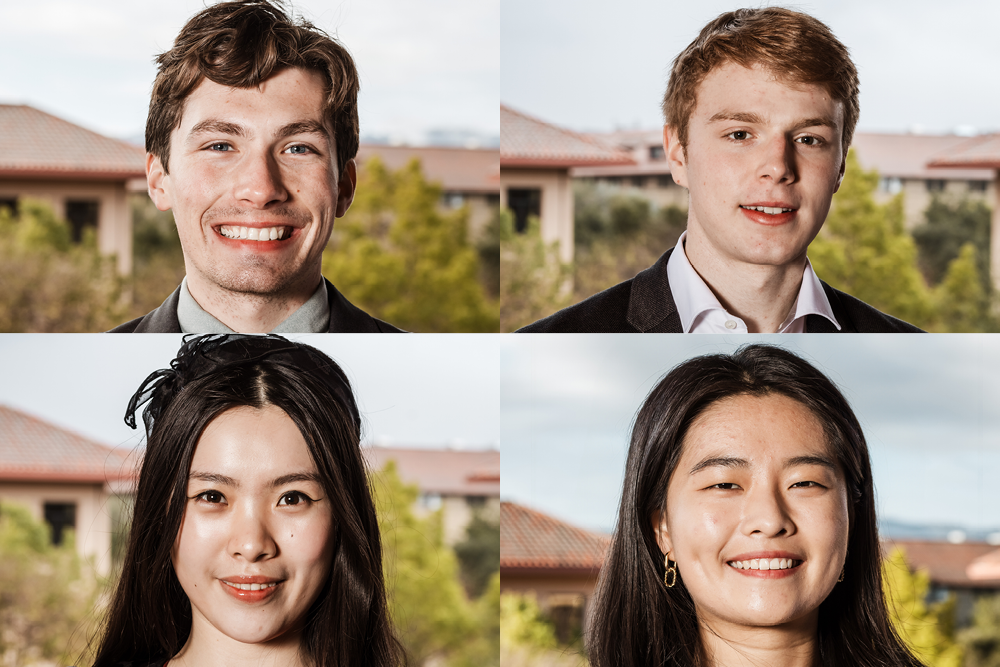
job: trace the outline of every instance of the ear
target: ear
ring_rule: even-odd
[[[159,158],[150,153],[146,153],[146,172],[148,193],[158,210],[165,211],[171,208],[171,202],[169,192],[169,176],[163,167]]]
[[[833,191],[834,193],[838,192],[842,184],[845,175],[846,169],[846,153],[840,166],[839,173],[835,187]]]
[[[686,155],[683,147],[680,142],[675,128],[669,125],[664,125],[663,130],[663,142],[664,150],[670,169],[673,180],[679,185],[686,188],[688,187],[688,183],[686,175]]]
[[[652,525],[657,542],[663,554],[673,551],[673,546],[670,538],[666,520],[666,511],[657,511],[651,516]]]
[[[357,167],[355,159],[351,159],[346,163],[345,167],[340,175],[340,179],[338,185],[338,195],[336,217],[343,217],[351,205],[353,201],[355,193],[357,180]]]

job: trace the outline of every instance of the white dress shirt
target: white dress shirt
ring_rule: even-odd
[[[688,261],[684,248],[686,236],[685,231],[678,241],[674,251],[668,259],[667,269],[670,288],[684,333],[748,333],[747,325],[742,319],[727,312],[718,299]],[[806,315],[814,314],[826,317],[840,330],[841,326],[834,316],[831,306],[820,282],[807,259],[798,295],[787,316],[778,329],[778,333],[805,333]]]
[[[321,279],[319,286],[310,298],[287,318],[269,333],[324,333],[328,331],[330,314],[326,281]],[[183,333],[235,333],[227,326],[201,307],[189,292],[185,276],[181,283],[177,309],[178,322]]]

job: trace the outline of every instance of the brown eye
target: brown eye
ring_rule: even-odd
[[[211,504],[218,504],[224,502],[225,500],[224,496],[219,492],[215,491],[206,491],[196,496],[195,498]]]
[[[279,501],[278,505],[293,506],[302,505],[309,501],[310,499],[300,492],[295,491],[284,494]]]

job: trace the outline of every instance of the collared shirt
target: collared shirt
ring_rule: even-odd
[[[310,298],[298,309],[271,331],[271,333],[323,333],[329,331],[330,311],[325,279],[321,280],[319,286]],[[202,308],[189,292],[185,276],[181,285],[177,308],[178,320],[183,333],[234,333],[234,331]]]
[[[668,281],[684,333],[748,333],[747,325],[742,319],[727,312],[715,295],[688,261],[684,248],[686,236],[684,231],[667,263]],[[778,328],[778,333],[805,333],[806,315],[814,314],[826,317],[840,330],[841,326],[834,315],[824,289],[807,258],[802,280],[798,294],[786,318]]]

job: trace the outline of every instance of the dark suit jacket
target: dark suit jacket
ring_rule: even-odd
[[[352,304],[328,281],[326,283],[330,313],[329,333],[393,333],[401,330],[383,321],[374,318]],[[142,317],[129,321],[112,329],[110,333],[182,333],[177,315],[177,308],[180,290],[180,285],[159,307]]]
[[[632,278],[517,331],[521,333],[636,333],[641,332],[682,333],[681,324],[668,282],[667,262],[672,249],[665,252],[654,265]],[[859,300],[822,283],[834,314],[842,327],[841,332],[864,333],[889,333],[922,332],[918,328],[879,311]],[[807,333],[837,333],[837,328],[826,318],[819,315],[807,315],[805,329]]]

